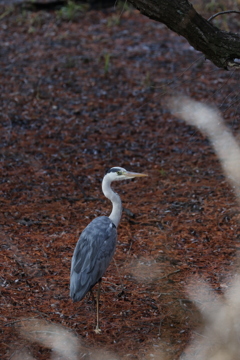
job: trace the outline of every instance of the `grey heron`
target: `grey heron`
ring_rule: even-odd
[[[107,171],[107,172],[103,178],[102,185],[103,194],[112,202],[112,211],[109,217],[105,216],[101,216],[94,219],[82,232],[76,245],[71,262],[70,285],[70,296],[74,302],[82,300],[89,290],[90,291],[97,282],[98,286],[96,305],[97,309],[97,322],[95,332],[100,333],[101,331],[99,327],[99,305],[100,287],[101,279],[109,265],[115,251],[117,238],[117,227],[120,221],[122,210],[122,205],[120,196],[112,190],[111,183],[114,181],[129,179],[146,176],[146,174],[130,172],[120,167],[114,167]]]

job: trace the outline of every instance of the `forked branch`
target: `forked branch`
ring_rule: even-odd
[[[215,26],[208,20],[202,17],[187,0],[127,0],[143,14],[152,19],[165,24],[169,29],[186,38],[190,45],[204,54],[206,58],[213,62],[218,67],[228,70],[233,67],[240,69],[240,35],[238,34],[221,30]]]

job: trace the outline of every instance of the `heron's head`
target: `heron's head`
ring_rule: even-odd
[[[111,180],[112,181],[116,181],[120,180],[131,179],[137,177],[144,177],[149,175],[141,173],[130,172],[125,169],[121,167],[114,167],[110,169],[109,169],[105,175],[106,176],[108,176]]]

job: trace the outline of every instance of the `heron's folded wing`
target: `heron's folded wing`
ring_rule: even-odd
[[[100,280],[107,268],[111,260],[115,250],[116,245],[117,233],[116,228],[108,217],[100,217],[95,219],[85,228],[80,237],[77,244],[73,255],[71,269],[70,294],[72,298],[75,296],[83,298],[88,291]]]

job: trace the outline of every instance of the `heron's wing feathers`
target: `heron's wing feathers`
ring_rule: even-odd
[[[93,220],[83,231],[78,241],[73,255],[71,267],[70,294],[74,301],[81,300],[90,289],[100,280],[107,268],[113,256],[116,245],[117,233],[116,228],[112,222],[108,217],[100,217]]]

